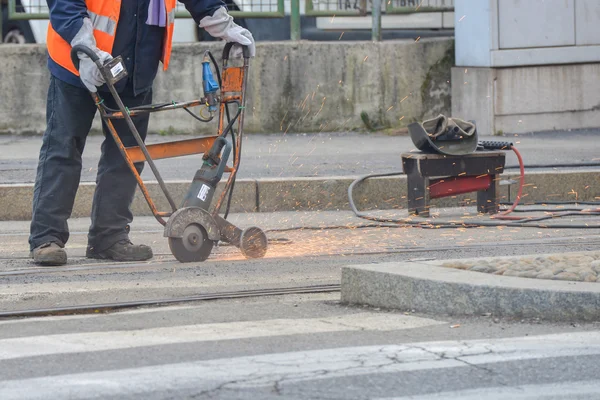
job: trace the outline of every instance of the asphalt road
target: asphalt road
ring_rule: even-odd
[[[599,229],[549,229],[506,227],[463,229],[428,229],[404,227],[376,227],[369,221],[358,219],[350,212],[282,212],[238,214],[231,215],[230,221],[240,227],[258,226],[265,230],[270,241],[269,249],[264,259],[246,260],[236,247],[224,244],[214,248],[208,260],[202,263],[182,264],[174,260],[160,225],[151,217],[135,218],[129,237],[135,242],[153,246],[155,257],[150,262],[114,264],[85,258],[89,218],[70,220],[71,238],[66,248],[70,257],[68,266],[57,268],[38,268],[29,259],[27,222],[0,222],[0,311],[169,298],[216,292],[339,283],[341,266],[418,259],[442,259],[597,250],[600,240]],[[558,218],[556,222],[598,225],[599,216]],[[438,220],[457,218],[462,221],[470,208],[442,210]],[[384,215],[395,215],[393,211],[386,211]]]
[[[140,309],[121,313],[69,316],[0,321],[0,398],[4,400],[21,399],[133,399],[481,399],[599,399],[600,387],[597,365],[600,360],[600,335],[598,324],[542,324],[537,321],[508,321],[489,317],[467,318],[433,317],[406,312],[350,307],[338,303],[336,293],[217,301],[177,307]]]
[[[298,134],[250,134],[245,137],[242,162],[238,177],[243,178],[270,178],[332,176],[353,176],[374,173],[384,173],[402,170],[400,154],[412,150],[414,146],[408,136],[392,136],[379,133],[369,134],[348,132],[344,133]],[[482,136],[480,140],[491,140],[512,141],[522,154],[527,168],[552,165],[594,164],[600,165],[598,138],[600,130],[591,129],[569,132],[561,131],[502,137]],[[34,183],[41,137],[0,136],[0,183]],[[157,164],[160,172],[166,180],[191,180],[200,163],[199,155],[172,159],[159,160]],[[82,182],[95,182],[102,136],[92,136],[88,138],[83,159]],[[148,138],[149,143],[175,140],[190,137],[164,136],[154,135]],[[509,168],[518,166],[515,156],[509,153],[506,164]],[[143,174],[144,179],[154,179],[150,170],[146,168]]]
[[[560,399],[598,399],[600,388],[597,365],[600,360],[600,323],[553,323],[543,321],[499,319],[494,316],[464,317],[416,314],[411,310],[385,310],[340,304],[338,292],[190,302],[167,307],[147,307],[118,312],[0,320],[0,399],[387,399]],[[496,228],[438,230],[434,229],[351,227],[363,222],[347,212],[233,214],[230,220],[240,226],[257,225],[267,230],[272,245],[265,259],[245,260],[233,246],[219,246],[204,263],[179,264],[170,255],[160,228],[152,218],[137,218],[132,226],[131,239],[153,245],[156,256],[151,262],[117,264],[84,259],[88,219],[71,220],[72,239],[67,246],[71,261],[66,267],[39,269],[27,259],[27,222],[0,222],[0,311],[20,310],[150,299],[171,299],[183,296],[252,289],[304,286],[339,283],[341,266],[384,262],[596,250],[600,241],[597,230],[566,229]],[[454,208],[443,213],[463,215],[464,210]]]

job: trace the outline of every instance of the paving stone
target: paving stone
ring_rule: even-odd
[[[552,279],[554,278],[554,274],[550,271],[546,270],[544,270],[542,271],[536,275],[536,278],[539,279]]]
[[[516,265],[513,265],[510,269],[514,271],[527,271],[535,269],[535,267],[533,264],[529,263],[520,263]]]
[[[574,273],[568,272],[560,272],[554,276],[554,279],[561,280],[576,281],[580,280],[578,275]]]
[[[491,273],[497,270],[492,266],[484,264],[479,264],[469,268],[470,271],[487,273]]]
[[[538,274],[539,273],[535,270],[531,270],[527,271],[520,272],[516,275],[519,277],[530,278],[536,278]]]

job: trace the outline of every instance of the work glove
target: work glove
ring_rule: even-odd
[[[233,22],[233,17],[227,13],[226,7],[221,7],[216,10],[212,16],[204,17],[200,22],[199,26],[204,29],[213,37],[223,39],[228,42],[238,43],[249,47],[250,58],[255,56],[255,43],[252,34],[246,29]],[[236,58],[240,58],[244,55],[240,46],[234,46],[232,50],[232,57]]]
[[[102,86],[105,82],[99,69],[90,57],[81,52],[78,52],[78,56],[80,60],[79,69],[80,78],[83,83],[90,92],[97,92],[97,86]],[[95,39],[93,35],[93,27],[90,18],[84,18],[82,27],[70,43],[72,47],[76,45],[83,45],[93,50],[100,59],[101,64],[104,64],[113,58],[110,54],[97,48]]]

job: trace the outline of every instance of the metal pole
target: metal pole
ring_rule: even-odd
[[[300,24],[300,0],[291,0],[291,18],[290,22],[291,26],[291,33],[290,31],[291,40],[296,41],[300,40],[301,36],[300,31],[301,31]]]
[[[381,0],[372,0],[372,41],[382,41],[381,32]]]

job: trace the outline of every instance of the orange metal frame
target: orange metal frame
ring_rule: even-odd
[[[216,136],[212,136],[208,137],[205,137],[169,142],[146,145],[146,147],[152,159],[156,160],[161,159],[183,156],[198,154],[204,153],[210,149],[214,142]],[[142,162],[146,160],[145,156],[139,146],[134,147],[127,147],[126,150],[130,158],[133,163]]]
[[[236,102],[240,108],[237,124],[238,129],[233,167],[227,167],[225,171],[230,173],[225,188],[222,192],[214,209],[214,215],[218,213],[223,202],[234,181],[238,169],[240,157],[245,100],[246,80],[246,75],[248,68],[248,59],[244,59],[243,67],[229,67],[227,58],[223,63],[223,71],[218,127],[218,135],[198,138],[147,145],[139,142],[140,146],[125,147],[118,134],[111,120],[115,118],[126,118],[130,123],[130,117],[143,111],[132,110],[125,116],[122,111],[109,114],[102,104],[101,98],[95,92],[93,96],[110,132],[135,178],[153,214],[160,223],[165,225],[164,217],[169,217],[177,208],[153,163],[150,165],[158,180],[162,190],[170,204],[173,212],[162,212],[158,210],[146,186],[136,168],[134,163],[205,153],[210,149],[216,138],[224,134],[224,124],[225,110],[228,103]],[[202,105],[202,101],[193,101],[185,104],[189,107],[197,105]],[[164,111],[164,109],[158,108],[144,111],[147,112]],[[132,121],[128,126],[132,127]]]

